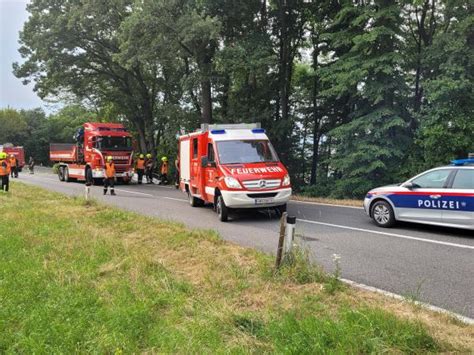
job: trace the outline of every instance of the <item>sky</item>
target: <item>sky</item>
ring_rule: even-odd
[[[26,9],[27,0],[0,0],[0,109],[8,106],[17,109],[30,109],[38,107],[42,107],[48,111],[47,104],[40,99],[33,90],[33,85],[24,86],[21,81],[12,74],[12,63],[16,61],[22,62],[22,58],[18,52],[18,47],[19,33],[28,17],[28,13]]]

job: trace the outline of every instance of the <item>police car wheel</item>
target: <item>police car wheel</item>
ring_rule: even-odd
[[[378,226],[383,227],[390,227],[394,225],[396,221],[394,213],[392,208],[388,202],[384,201],[376,201],[372,207],[372,212],[371,214],[374,221]]]
[[[228,220],[229,210],[227,206],[226,206],[223,198],[221,195],[217,197],[216,207],[216,211],[221,222],[227,222]]]

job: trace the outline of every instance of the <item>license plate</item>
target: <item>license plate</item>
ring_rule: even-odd
[[[255,199],[255,204],[258,205],[265,204],[269,204],[274,202],[274,198],[259,198]]]

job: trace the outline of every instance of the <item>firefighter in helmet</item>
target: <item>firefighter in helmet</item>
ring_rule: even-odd
[[[168,158],[165,156],[164,155],[161,159],[162,163],[160,172],[161,174],[161,183],[164,184],[168,184],[168,177],[167,177],[169,169],[168,162]]]
[[[152,154],[148,153],[147,155],[146,153],[145,169],[145,173],[148,185],[153,183],[153,174],[154,162],[152,156]]]
[[[107,192],[109,185],[110,189],[111,195],[115,195],[114,187],[116,171],[112,156],[107,156],[105,166],[104,190],[103,192],[104,196]]]
[[[138,184],[142,184],[143,177],[145,169],[145,158],[144,154],[140,154],[136,162],[135,169],[137,173],[138,177]]]
[[[4,192],[8,192],[9,190],[9,178],[11,169],[10,166],[10,162],[6,153],[4,152],[0,152],[0,191]]]
[[[10,165],[11,175],[12,179],[13,177],[18,178],[18,161],[13,153],[12,155],[11,153],[10,158]]]

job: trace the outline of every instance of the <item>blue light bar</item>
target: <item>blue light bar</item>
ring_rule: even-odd
[[[463,159],[453,160],[452,159],[451,164],[457,166],[461,166],[467,164],[474,164],[474,158],[471,158],[467,159]]]
[[[255,128],[257,129],[252,129],[252,133],[260,133],[264,134],[266,132],[265,129],[259,128]]]
[[[219,130],[211,130],[211,134],[224,134],[227,132],[223,129]]]

